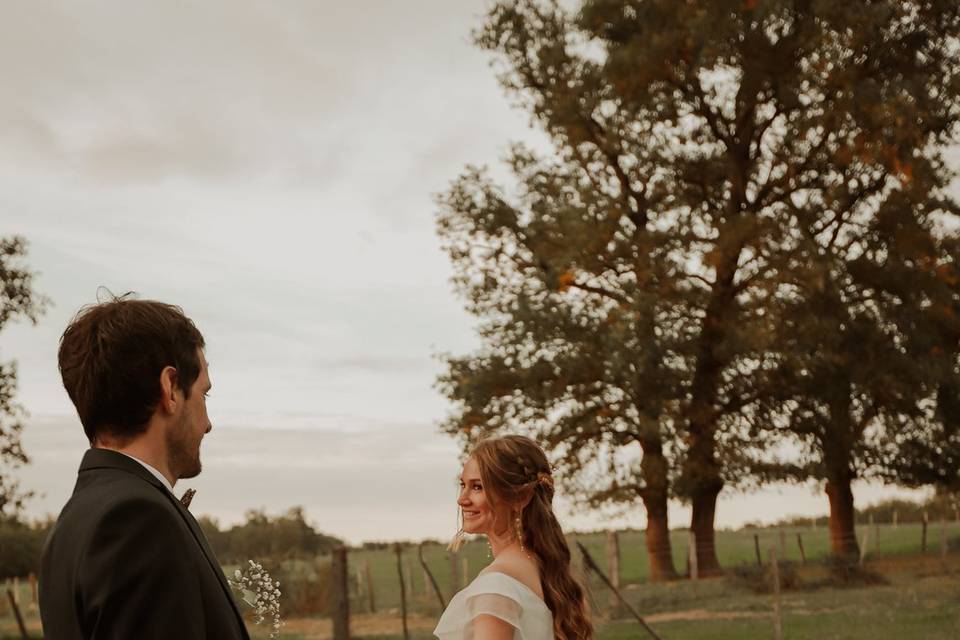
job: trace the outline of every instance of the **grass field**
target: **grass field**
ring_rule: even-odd
[[[823,530],[786,530],[784,575],[795,584],[782,595],[785,637],[790,640],[816,639],[857,640],[891,638],[960,639],[960,526],[952,523],[945,533],[949,551],[946,564],[940,560],[940,524],[929,527],[927,553],[920,555],[921,525],[882,526],[871,532],[865,567],[886,579],[887,584],[839,588],[826,581],[827,531]],[[692,583],[686,580],[663,584],[648,584],[643,532],[620,533],[622,583],[628,600],[666,640],[772,638],[772,594],[756,592],[757,582],[765,583],[755,567],[754,533],[758,534],[764,557],[768,548],[780,546],[779,530],[717,532],[717,550],[728,576]],[[396,556],[391,550],[350,551],[349,562],[352,575],[368,562],[378,611],[368,613],[366,590],[354,591],[351,600],[353,637],[369,640],[400,640],[399,587]],[[414,640],[429,639],[440,608],[433,595],[425,591],[425,577],[417,562],[416,548],[406,548],[401,561],[413,584],[410,626]],[[631,640],[645,637],[638,623],[610,609],[610,596],[596,578],[589,583],[598,622],[597,640]],[[316,640],[330,637],[330,620],[310,617],[286,620],[282,637],[288,640]],[[446,599],[453,583],[450,557],[444,548],[435,545],[424,547],[425,558]],[[469,543],[456,561],[460,571],[466,557],[469,581],[488,562],[484,544]],[[606,566],[605,534],[579,536],[601,566]],[[28,584],[21,582],[21,598],[31,632],[39,637],[39,620],[31,607]],[[687,533],[676,531],[672,538],[677,569],[685,568]],[[19,637],[7,606],[0,605],[0,638]],[[800,565],[796,534],[802,534],[808,565]],[[260,629],[253,629],[255,638],[267,637]]]
[[[758,536],[764,563],[770,548],[777,548],[780,560],[798,562],[802,561],[796,535],[801,537],[808,562],[822,561],[829,556],[829,538],[826,528],[807,528],[783,529],[784,549],[780,552],[780,529],[746,529],[735,531],[717,531],[716,548],[721,564],[725,567],[756,564],[754,535]],[[398,608],[400,604],[396,556],[391,550],[351,551],[348,560],[352,572],[369,562],[377,608]],[[880,525],[872,528],[867,540],[867,558],[912,555],[919,554],[921,549],[922,525],[916,524]],[[619,533],[621,585],[646,583],[649,575],[644,531]],[[435,597],[427,591],[427,582],[419,565],[415,548],[406,548],[403,554],[403,564],[410,569],[414,608],[425,613],[436,613]],[[453,581],[450,555],[442,546],[425,546],[424,557],[445,598],[449,598]],[[458,571],[462,574],[464,557],[467,563],[467,583],[489,562],[486,545],[480,542],[470,542],[463,548],[457,561]],[[581,541],[603,570],[607,569],[606,534],[571,535],[572,540]],[[675,567],[681,572],[685,572],[689,537],[686,531],[673,531],[671,539]],[[940,551],[940,523],[930,525],[928,530],[927,553],[935,555]],[[945,533],[952,549],[960,552],[960,524],[948,523]],[[367,598],[358,592],[354,597],[354,611],[368,611]],[[858,537],[863,540],[867,526],[858,530]],[[601,582],[593,579],[591,586],[599,590]],[[575,551],[574,562],[581,562]]]
[[[960,637],[960,558],[955,553],[944,566],[937,556],[892,556],[868,561],[867,567],[885,577],[889,584],[848,588],[812,587],[828,572],[823,564],[795,568],[801,579],[801,588],[785,591],[782,596],[784,638],[791,640],[857,640],[898,639],[955,640]],[[686,581],[664,584],[638,584],[626,589],[628,600],[643,613],[649,623],[664,640],[768,640],[773,634],[773,595],[766,593],[756,593],[733,576],[700,581],[696,584]],[[598,620],[596,640],[636,640],[646,637],[637,622],[620,614],[610,620],[607,593],[594,592]],[[400,620],[383,612],[374,619],[362,613],[352,625],[354,636],[370,640],[401,640]],[[330,637],[329,622],[316,620],[289,620],[283,638],[290,640],[317,640]],[[429,640],[436,619],[418,614],[411,621],[412,640]]]

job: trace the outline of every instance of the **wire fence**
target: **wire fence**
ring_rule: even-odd
[[[280,578],[284,595],[282,607],[286,617],[319,616],[335,619],[334,630],[343,629],[338,637],[348,637],[351,617],[377,615],[405,622],[409,616],[435,620],[455,593],[470,583],[492,559],[488,546],[482,541],[470,541],[456,554],[439,544],[397,545],[368,549],[341,549],[342,561],[333,561],[337,555],[279,562],[270,573]],[[690,531],[676,530],[669,533],[672,567],[683,584],[694,585],[712,577],[707,561],[715,558],[728,575],[750,569],[768,583],[774,563],[788,589],[794,566],[826,566],[840,549],[852,565],[868,568],[887,558],[920,556],[932,561],[960,560],[960,523],[953,518],[910,523],[865,521],[858,523],[853,534],[836,536],[826,527],[816,525],[716,531],[712,540],[698,540]],[[643,592],[652,581],[644,531],[575,533],[569,537],[573,566],[587,587],[593,610],[613,619],[624,613],[621,600],[629,602],[642,615],[649,602]],[[28,621],[37,617],[37,579],[31,576],[6,581],[2,589],[14,595],[0,601],[0,621],[11,622],[16,606]],[[670,603],[657,602],[657,606],[685,607],[698,596],[686,593]],[[597,566],[592,570],[577,545],[583,545]],[[611,586],[621,592],[619,597],[611,591]]]

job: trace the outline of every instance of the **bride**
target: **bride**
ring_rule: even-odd
[[[591,640],[593,632],[586,605],[584,590],[571,573],[569,548],[552,508],[554,482],[546,456],[536,443],[520,435],[482,440],[472,451],[462,470],[458,503],[462,512],[463,524],[451,546],[459,548],[465,534],[486,534],[494,560],[467,587],[455,595],[444,612],[434,632],[439,640]]]

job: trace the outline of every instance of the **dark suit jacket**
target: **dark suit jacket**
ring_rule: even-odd
[[[43,554],[39,581],[40,611],[46,640],[140,639],[145,640],[204,639],[245,640],[249,638],[220,566],[194,518],[162,484],[136,461],[112,450],[90,449],[84,454],[73,495],[63,509],[47,541]]]

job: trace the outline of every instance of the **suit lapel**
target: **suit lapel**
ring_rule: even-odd
[[[181,516],[187,523],[212,569],[216,575],[233,609],[238,617],[242,619],[242,616],[236,605],[231,589],[222,569],[197,521],[175,496],[170,495],[167,490],[167,494],[178,510]]]

